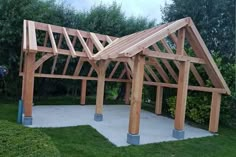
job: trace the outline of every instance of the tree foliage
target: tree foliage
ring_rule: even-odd
[[[18,75],[19,70],[19,59],[21,47],[22,31],[23,21],[24,19],[37,21],[47,23],[94,32],[116,36],[122,36],[154,26],[155,21],[149,21],[142,17],[131,17],[127,18],[121,10],[121,7],[115,3],[107,6],[104,3],[97,6],[93,6],[88,12],[81,12],[77,11],[71,7],[64,4],[63,3],[59,4],[54,0],[48,0],[44,1],[40,0],[0,0],[0,50],[0,65],[5,65],[9,70],[9,74],[6,81],[7,87],[7,95],[12,96],[19,96],[21,91],[20,88],[21,81]],[[36,89],[35,94],[56,94],[58,95],[73,91],[76,96],[79,86],[78,81],[68,80],[58,80],[40,79],[40,81],[36,79],[35,84]],[[58,60],[58,62],[63,62],[63,60]],[[46,65],[50,70],[50,65]]]
[[[235,0],[178,0],[172,0],[172,3],[168,4],[162,9],[163,17],[163,21],[167,22],[176,20],[185,17],[191,17],[196,25],[208,47],[212,51],[216,52],[220,52],[222,56],[223,56],[234,61],[235,57]]]

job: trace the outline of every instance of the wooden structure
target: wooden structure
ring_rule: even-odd
[[[221,94],[231,94],[229,89],[193,22],[190,18],[185,18],[119,38],[110,36],[47,24],[32,21],[24,20],[23,29],[23,36],[20,69],[20,76],[23,76],[22,97],[24,104],[25,125],[32,123],[32,108],[34,85],[34,78],[38,77],[68,79],[77,79],[82,80],[81,97],[81,104],[85,104],[87,81],[97,81],[97,92],[95,116],[95,120],[102,121],[103,99],[105,82],[109,81],[126,83],[126,88],[125,101],[127,104],[131,101],[128,142],[132,144],[138,144],[139,140],[139,131],[140,115],[142,96],[142,90],[143,84],[157,87],[156,100],[156,114],[161,114],[162,106],[162,102],[163,88],[177,88],[177,96],[175,120],[173,136],[177,138],[183,138],[187,94],[188,90],[207,92],[212,93],[212,98],[209,131],[213,132],[217,132],[218,128]],[[207,87],[199,72],[200,67],[205,71],[212,83],[212,87]],[[196,84],[191,86],[188,82],[190,73],[194,76]],[[193,49],[194,54],[189,54],[183,49],[186,44]],[[51,65],[52,68],[44,70],[43,64]],[[64,62],[57,63],[59,57],[63,57]],[[83,71],[84,67],[91,68],[86,72]],[[68,71],[68,67],[73,67],[74,71]]]

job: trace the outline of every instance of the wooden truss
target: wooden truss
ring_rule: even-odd
[[[86,90],[87,80],[95,80],[98,82],[97,89],[96,114],[102,114],[104,87],[105,81],[123,82],[127,84],[126,89],[126,103],[129,103],[130,93],[131,92],[131,107],[129,133],[134,134],[138,134],[139,130],[139,115],[141,103],[142,84],[157,86],[156,114],[161,114],[162,99],[163,87],[178,89],[176,108],[175,125],[175,129],[180,130],[184,130],[184,120],[187,92],[189,90],[208,92],[212,92],[214,98],[212,102],[211,117],[209,130],[217,133],[219,112],[220,98],[221,94],[230,94],[230,91],[193,22],[190,18],[185,18],[119,38],[106,35],[52,25],[48,24],[25,20],[23,26],[23,40],[20,67],[20,75],[23,76],[22,97],[24,101],[25,112],[25,116],[32,117],[32,105],[33,95],[34,77],[39,77],[69,79],[82,79],[81,98],[81,104],[85,104]],[[205,71],[212,83],[212,87],[206,86],[206,82],[202,79],[199,67]],[[191,55],[184,51],[184,45],[189,44],[195,53]],[[189,84],[189,74],[192,74],[198,86]],[[51,65],[52,69],[44,69],[43,64]],[[64,58],[59,60],[58,58]],[[132,85],[132,91],[130,89]]]

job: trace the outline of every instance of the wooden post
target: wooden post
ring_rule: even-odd
[[[218,132],[219,117],[220,113],[220,108],[221,98],[221,94],[214,92],[212,94],[211,108],[210,117],[209,131],[214,133]]]
[[[81,83],[81,92],[80,103],[81,105],[85,105],[86,99],[86,92],[87,84],[87,80],[85,80],[83,79]]]
[[[127,142],[130,144],[139,144],[139,140],[140,138],[139,134],[140,116],[141,107],[142,99],[143,80],[144,74],[144,67],[145,61],[144,57],[140,55],[136,55],[135,57],[133,73],[132,87],[131,100],[130,112],[129,123],[129,132],[127,136]]]
[[[157,86],[156,93],[156,101],[155,112],[158,116],[159,115],[162,113],[162,106],[163,92],[163,87],[159,86]]]
[[[127,104],[127,106],[130,102],[131,86],[131,83],[127,82],[129,83],[126,83],[125,97],[125,104]]]
[[[97,86],[96,103],[96,112],[94,118],[95,121],[102,121],[103,119],[102,111],[103,109],[103,104],[104,94],[105,80],[105,76],[106,66],[104,61],[102,59],[100,62],[99,60],[98,71],[98,75]]]
[[[34,66],[33,66],[35,62],[35,53],[28,52],[25,56],[25,63],[23,81],[23,97],[24,113],[24,117],[23,124],[26,125],[32,125],[32,105],[33,101],[34,83]]]
[[[185,116],[186,104],[188,88],[189,72],[190,66],[190,62],[188,61],[184,62],[180,62],[179,67],[179,73],[178,84],[177,97],[176,104],[175,117],[175,121],[174,125],[175,129],[173,131],[173,137],[177,138],[178,139],[183,139],[184,137],[184,128]]]

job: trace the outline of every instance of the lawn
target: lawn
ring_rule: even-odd
[[[189,157],[202,156],[209,157],[236,156],[236,129],[221,126],[219,132],[219,136],[208,137],[172,142],[167,142],[137,146],[120,147],[116,147],[94,129],[89,126],[80,126],[76,127],[56,128],[39,129],[43,132],[50,136],[52,140],[61,153],[61,156],[70,157],[85,156],[90,157],[94,156],[103,157],[109,156],[125,157],[129,156],[142,157],[156,157],[154,156],[161,157],[165,156],[170,157]],[[17,113],[17,101],[9,100],[0,100],[0,119],[9,120],[7,121],[15,122]],[[64,99],[53,98],[55,99],[42,100],[38,100],[38,104],[47,104],[51,103],[65,104],[67,101],[67,104],[73,104],[77,103],[78,99]]]

